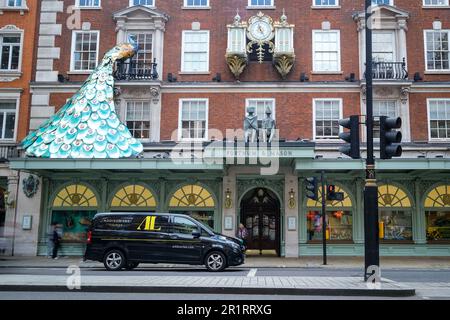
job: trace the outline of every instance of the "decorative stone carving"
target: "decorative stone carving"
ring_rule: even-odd
[[[227,54],[226,57],[227,63],[230,69],[236,80],[239,80],[241,74],[242,74],[246,67],[248,63],[248,59],[246,55],[231,54]]]
[[[39,186],[40,182],[39,179],[32,175],[28,176],[28,178],[24,179],[23,180],[23,191],[27,198],[33,198],[36,193],[37,193]]]
[[[238,180],[237,182],[238,194],[240,197],[250,190],[257,188],[266,188],[275,191],[276,194],[281,197],[280,201],[284,201],[284,193],[285,183],[284,179],[260,179],[256,178],[258,179]]]
[[[409,98],[410,88],[408,87],[402,87],[400,90],[400,99],[403,104],[405,104],[407,103]]]
[[[295,56],[294,54],[288,55],[289,54],[284,54],[278,55],[280,54],[275,54],[273,59],[273,63],[276,69],[281,76],[283,80],[285,80],[292,69],[294,65],[295,60]]]

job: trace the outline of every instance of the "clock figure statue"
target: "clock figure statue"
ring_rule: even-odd
[[[249,107],[247,111],[248,113],[244,121],[244,125],[245,141],[247,143],[251,142],[255,142],[256,136],[257,138],[258,126],[258,120],[256,115],[255,114],[255,108],[253,107]]]
[[[276,123],[272,116],[272,111],[270,107],[269,106],[266,110],[266,118],[263,120],[262,125],[263,136],[264,142],[272,143],[273,140],[276,132]]]

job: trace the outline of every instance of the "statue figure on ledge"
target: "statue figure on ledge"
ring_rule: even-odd
[[[266,110],[266,116],[262,123],[263,138],[264,142],[272,143],[273,140],[276,132],[276,122],[273,118],[272,115],[272,111],[270,107],[269,106]]]
[[[254,142],[257,136],[258,130],[258,122],[257,115],[255,115],[255,108],[250,106],[247,110],[248,114],[245,119],[244,122],[245,142],[245,143]]]

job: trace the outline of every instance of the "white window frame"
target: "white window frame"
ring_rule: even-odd
[[[0,102],[15,102],[16,107],[15,108],[15,116],[14,133],[14,137],[12,138],[7,139],[3,139],[4,133],[0,131],[0,142],[9,143],[17,141],[18,130],[19,116],[20,98],[13,98],[1,97],[0,95]],[[3,130],[4,132],[5,128],[3,125]],[[0,110],[2,110],[1,107]]]
[[[449,7],[450,3],[449,5],[449,0],[445,0],[445,3],[443,4],[428,4],[427,5],[426,0],[423,0],[423,7],[428,8],[436,8]]]
[[[275,121],[276,119],[276,99],[274,98],[248,98],[246,99],[245,108],[245,115],[247,115],[247,110],[250,106],[250,102],[271,102],[272,104],[272,116]],[[262,120],[264,119],[259,119]]]
[[[337,3],[333,5],[327,4],[316,4],[316,0],[312,0],[312,7],[315,8],[336,8],[340,7],[340,3],[339,0],[335,0],[336,2]]]
[[[209,74],[210,72],[210,39],[210,31],[208,30],[183,30],[182,33],[182,38],[181,59],[181,73],[186,74]],[[206,33],[207,35],[208,40],[207,44],[206,63],[206,70],[193,71],[191,70],[185,70],[185,37],[186,33]]]
[[[188,0],[184,0],[183,3],[183,8],[186,9],[209,9],[210,7],[210,0],[206,0],[206,5],[188,5]]]
[[[449,49],[449,69],[429,69],[428,66],[428,58],[427,51],[428,53],[427,46],[427,32],[446,32],[448,33],[449,41],[449,47],[450,45],[450,29],[446,29],[434,30],[429,29],[423,31],[424,33],[424,54],[425,66],[425,70],[426,72],[435,73],[450,73],[450,46]]]
[[[209,139],[209,99],[207,98],[180,98],[179,101],[178,127],[178,141],[189,142],[194,142],[198,141],[199,142],[208,141]],[[182,121],[183,123],[182,115],[183,103],[186,102],[193,102],[191,101],[200,102],[205,102],[206,107],[205,132],[205,137],[201,139],[195,138],[183,138],[182,135]]]
[[[153,5],[142,5],[150,8],[155,8],[156,6],[156,0],[151,0],[153,1]],[[135,5],[134,4],[134,0],[130,0],[129,3],[129,7],[137,6]]]
[[[252,0],[248,0],[248,8],[258,8],[256,9],[263,8],[261,9],[268,8],[274,8],[275,6],[275,0],[271,0],[271,4],[269,5],[254,5],[250,2],[252,2]]]
[[[382,29],[380,30],[373,30],[373,33],[382,34],[391,34],[392,36],[392,52],[393,60],[390,62],[398,62],[397,55],[397,34],[394,30]]]
[[[431,142],[444,142],[448,143],[450,141],[450,137],[446,138],[431,138],[431,128],[430,121],[431,123],[430,114],[430,102],[439,101],[445,101],[449,103],[450,103],[450,98],[428,98],[427,101],[427,116],[428,136],[428,141]]]
[[[313,66],[312,64],[313,73],[318,74],[337,74],[342,73],[341,51],[341,37],[340,30],[313,30],[312,33],[312,58]],[[317,33],[326,33],[326,32],[330,33],[331,32],[335,32],[337,33],[338,43],[337,42],[338,48],[338,70],[322,71],[315,70],[316,64],[315,54],[316,50],[315,35]]]
[[[383,5],[387,5],[394,6],[394,0],[389,0],[389,4],[380,4]],[[380,5],[378,4],[371,4],[375,6]]]
[[[321,143],[322,142],[326,143],[327,142],[343,142],[339,137],[327,139],[321,138],[317,138],[316,133],[316,110],[317,102],[322,101],[331,101],[333,102],[338,101],[339,103],[339,119],[343,119],[343,99],[341,98],[314,98],[313,101],[313,141]],[[340,133],[344,132],[342,126],[339,126],[339,133]]]
[[[81,30],[73,30],[72,33],[71,57],[70,68],[70,72],[73,73],[82,73],[80,74],[86,73],[90,73],[95,70],[95,68],[91,70],[75,70],[74,65],[75,67],[75,61],[74,57],[76,44],[76,34],[79,33],[97,33],[97,46],[96,59],[97,65],[95,66],[98,66],[99,61],[100,41],[100,31],[98,30],[85,30],[87,31]]]
[[[78,9],[82,9],[80,10],[87,9],[100,9],[101,7],[101,0],[97,0],[99,1],[99,4],[97,5],[86,6],[85,4],[85,6],[81,6],[80,4],[80,0],[76,0],[75,7]],[[91,0],[93,1],[95,0]]]
[[[1,70],[0,68],[0,74],[5,73],[21,73],[22,69],[23,52],[24,48],[24,30],[21,29],[5,30],[0,29],[0,36],[4,37],[6,34],[6,36],[11,35],[16,35],[16,34],[20,35],[20,54],[19,58],[18,69],[9,69]],[[0,43],[0,47],[1,49],[1,45]]]
[[[128,113],[128,103],[148,103],[149,109],[149,117],[148,121],[150,125],[149,133],[149,137],[140,139],[141,138],[135,138],[141,141],[145,142],[149,142],[153,139],[152,135],[153,127],[152,114],[153,110],[151,101],[150,101],[143,99],[124,99],[123,109],[124,109],[122,112],[122,103],[119,108],[119,114],[120,112],[124,120],[122,121],[127,127],[128,117],[127,119]],[[142,120],[134,120],[134,122],[138,122],[139,121],[143,122],[148,120],[144,120],[140,119]],[[131,132],[132,128],[128,128]],[[121,118],[120,115],[119,118]]]

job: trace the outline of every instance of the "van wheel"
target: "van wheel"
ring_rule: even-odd
[[[223,253],[216,251],[215,251],[208,253],[208,254],[205,259],[205,265],[208,271],[213,272],[218,272],[222,271],[226,268],[227,264],[226,259]]]
[[[115,249],[113,249],[106,254],[104,258],[104,264],[105,268],[109,271],[120,271],[126,264],[126,260],[125,256],[122,251]]]
[[[139,263],[137,262],[128,262],[128,263],[125,268],[127,270],[133,270],[139,266]]]

